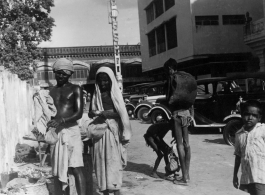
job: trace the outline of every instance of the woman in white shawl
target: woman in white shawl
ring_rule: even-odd
[[[93,163],[98,182],[99,190],[105,195],[114,192],[114,195],[119,195],[122,182],[122,170],[126,165],[126,147],[130,140],[132,133],[129,119],[122,96],[121,90],[119,88],[113,72],[109,67],[102,67],[97,70],[96,77],[95,92],[94,92],[91,104],[91,110],[89,114],[90,118],[101,118],[99,127],[99,131],[95,131],[97,135],[93,137]]]

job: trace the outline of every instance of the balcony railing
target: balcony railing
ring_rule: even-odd
[[[264,27],[265,22],[265,18],[263,18],[254,22],[252,22],[243,26],[244,35],[247,36],[257,34],[263,31],[264,31],[265,25]]]

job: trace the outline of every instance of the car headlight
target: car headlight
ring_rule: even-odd
[[[138,101],[139,103],[143,101],[144,100],[140,98]]]

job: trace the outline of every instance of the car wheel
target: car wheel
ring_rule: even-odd
[[[167,118],[165,113],[163,111],[159,110],[155,110],[151,115],[151,120],[152,124],[160,123],[163,122],[167,122]]]
[[[129,117],[132,117],[134,112],[134,108],[131,106],[126,106],[127,113]]]
[[[147,117],[147,113],[148,113],[150,109],[146,107],[142,107],[142,109],[141,107],[137,113],[137,115],[138,119],[139,119],[147,123],[150,123],[151,121],[151,119],[148,115]]]
[[[233,146],[235,142],[235,133],[243,126],[243,122],[239,119],[233,119],[228,122],[224,128],[223,132],[223,136],[224,140],[226,143],[227,144]]]

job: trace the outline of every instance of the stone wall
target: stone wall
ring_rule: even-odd
[[[34,111],[32,95],[33,95],[34,89],[25,82],[20,80],[17,76],[8,72],[4,70],[0,72],[0,159],[0,173],[8,172],[14,164],[15,149],[16,143],[23,143],[22,137],[27,134],[31,131],[32,124]]]

